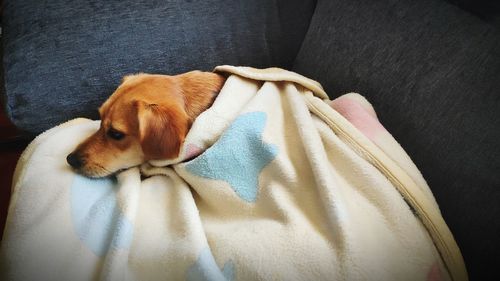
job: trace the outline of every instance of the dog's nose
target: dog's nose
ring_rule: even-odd
[[[76,153],[70,153],[67,157],[66,159],[69,165],[76,169],[81,168],[81,167],[83,164],[83,162],[80,156]]]

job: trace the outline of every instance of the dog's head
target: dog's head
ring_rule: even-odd
[[[67,157],[67,162],[80,173],[92,177],[101,177],[109,175],[123,169],[139,165],[149,160],[158,159],[172,159],[178,156],[181,146],[194,119],[204,110],[210,106],[223,84],[224,78],[218,74],[196,71],[175,76],[142,74],[126,76],[118,88],[100,108],[101,124],[99,130],[84,141],[71,153]]]

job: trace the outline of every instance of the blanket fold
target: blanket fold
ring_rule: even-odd
[[[220,66],[214,70],[226,74],[228,79],[212,106],[195,120],[176,159],[152,161],[109,178],[89,179],[75,174],[64,162],[65,156],[82,140],[98,128],[99,121],[78,119],[52,129],[38,137],[23,154],[17,169],[7,224],[0,254],[2,280],[71,280],[429,280],[466,280],[467,276],[459,250],[442,218],[431,192],[421,175],[404,151],[378,121],[372,106],[358,94],[348,94],[331,102],[319,83],[294,73],[276,68],[261,70],[246,67]]]

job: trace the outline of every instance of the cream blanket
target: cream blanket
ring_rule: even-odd
[[[422,176],[392,136],[380,125],[370,104],[359,95],[349,94],[330,102],[319,84],[297,74],[278,69],[259,70],[241,67],[222,66],[215,69],[229,76],[213,106],[199,116],[191,128],[178,159],[152,162],[120,173],[116,178],[90,179],[74,174],[63,159],[77,144],[98,129],[99,121],[78,119],[56,127],[39,136],[25,151],[17,167],[8,219],[1,250],[1,280],[361,280],[467,280],[461,255]]]

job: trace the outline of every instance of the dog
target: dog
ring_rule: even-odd
[[[79,144],[66,158],[68,164],[79,173],[86,176],[95,178],[108,176],[122,170],[142,164],[150,160],[173,159],[179,155],[180,149],[191,125],[199,114],[211,106],[222,87],[226,78],[216,73],[197,71],[193,71],[173,76],[149,74],[138,74],[125,76],[121,84],[99,109],[101,122],[99,130]]]

